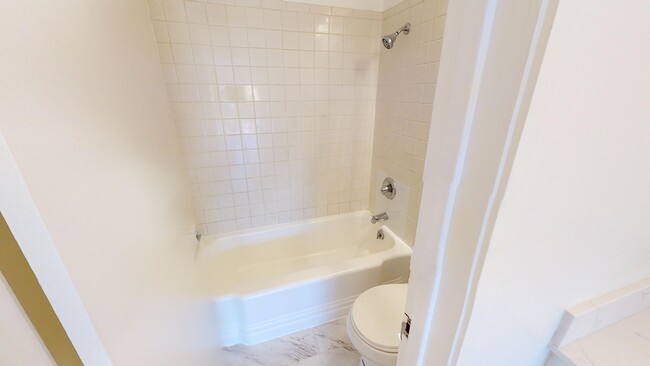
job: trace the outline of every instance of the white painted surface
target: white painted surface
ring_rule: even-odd
[[[4,277],[0,273],[0,365],[13,365],[20,366],[37,365],[42,366],[55,364],[38,334],[16,298]]]
[[[0,209],[12,233],[38,280],[52,307],[60,321],[82,362],[95,365],[107,365],[111,363],[95,330],[87,312],[76,291],[75,287],[51,237],[41,217],[22,176],[2,135],[0,137]]]
[[[561,1],[504,200],[501,207],[480,282],[474,309],[458,365],[494,364],[503,365],[542,365],[548,354],[548,345],[566,307],[650,276],[650,225],[650,169],[650,105],[650,74],[647,67],[650,45],[638,35],[650,33],[650,4],[642,2],[580,1]]]
[[[12,188],[15,181],[1,180],[3,212],[11,229],[21,229],[17,239],[83,361],[91,366],[109,364],[101,345],[115,365],[219,364],[216,336],[208,299],[194,262],[196,244],[187,232],[193,221],[184,206],[186,202],[168,105],[165,96],[146,2],[125,0],[108,2],[48,1],[2,2],[0,6],[0,42],[3,46],[0,68],[2,75],[0,86],[0,129],[25,183]],[[57,264],[59,254],[72,282],[53,290],[51,286],[66,275],[59,266],[56,277],[46,277],[48,266]],[[2,153],[2,168],[12,163],[11,157]],[[93,324],[102,345],[92,333],[71,330],[91,330]],[[54,247],[42,240],[49,231]],[[40,214],[43,224],[31,225]],[[82,317],[84,306],[92,323]],[[83,305],[73,296],[75,288]],[[35,207],[30,207],[29,194],[33,199]]]
[[[425,166],[423,197],[414,252],[406,311],[413,320],[411,335],[400,347],[398,365],[455,365],[472,309],[474,296],[489,238],[508,176],[545,43],[548,21],[542,9],[549,4],[544,2],[494,1],[481,2],[456,0],[450,2],[446,22],[440,72],[434,105],[432,125]],[[476,365],[490,364],[477,360]]]
[[[412,250],[386,226],[370,224],[370,213],[366,211],[353,213],[312,220],[253,231],[225,237],[205,238],[200,253],[202,265],[206,272],[203,276],[213,280],[214,304],[223,344],[228,345],[239,343],[254,344],[345,316],[355,298],[365,290],[384,283],[402,283],[408,281],[408,264]],[[376,238],[377,231],[381,227],[386,237],[382,240]]]

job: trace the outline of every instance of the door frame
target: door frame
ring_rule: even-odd
[[[455,365],[458,361],[495,220],[507,183],[519,140],[521,135],[559,0],[449,0],[441,60],[424,171],[422,200],[412,261],[406,310],[412,322],[409,338],[401,341],[398,366],[427,365]]]
[[[79,296],[51,237],[42,219],[12,155],[8,145],[0,132],[0,211],[4,217],[7,224],[49,301],[60,322],[83,363],[87,365],[111,365],[111,362]]]

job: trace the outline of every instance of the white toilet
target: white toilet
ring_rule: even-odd
[[[391,284],[378,286],[370,289],[361,294],[355,301],[349,314],[347,322],[347,333],[352,343],[362,356],[359,366],[396,366],[400,337],[401,323],[402,323],[406,300],[407,284]]]

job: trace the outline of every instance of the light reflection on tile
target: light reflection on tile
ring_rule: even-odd
[[[347,336],[345,325],[347,321],[343,318],[329,323],[256,345],[252,346],[239,345],[225,348],[224,356],[225,366],[285,366],[289,365],[310,366],[327,366],[331,365],[344,366],[358,366],[360,355],[351,344]]]

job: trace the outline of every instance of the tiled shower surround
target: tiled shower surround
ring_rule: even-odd
[[[422,183],[413,182],[421,171],[419,161],[423,159],[433,98],[431,68],[418,65],[417,72],[399,69],[397,60],[407,56],[397,52],[407,45],[419,52],[420,26],[432,33],[433,9],[424,8],[430,1],[412,1],[394,8],[431,10],[430,18],[417,13],[410,36],[399,38],[393,52],[380,55],[381,38],[403,13],[387,18],[393,9],[383,13],[271,0],[210,0],[206,1],[148,0],[174,117],[188,169],[199,232],[217,234],[369,208],[374,183],[370,167],[391,173],[420,192]],[[401,88],[394,93],[397,111],[374,105],[376,100],[387,101],[390,92],[385,87],[397,83]],[[418,117],[413,119],[408,97],[418,98]],[[397,147],[398,158],[407,157],[402,163],[386,156],[388,149]],[[373,161],[373,133],[380,145],[374,148],[378,161]],[[418,84],[418,92],[407,91],[405,85]],[[387,125],[396,120],[400,127]]]
[[[363,209],[367,207],[370,171],[381,17],[380,13],[265,0],[211,1],[151,0],[150,8],[173,111],[189,170],[199,231],[215,234]]]
[[[393,230],[408,243],[414,243],[422,189],[422,176],[431,120],[441,52],[448,0],[436,0],[410,1],[406,0],[383,13],[382,34],[390,34],[409,21],[412,26],[409,36],[399,36],[393,48],[389,50],[381,48],[379,59],[379,70],[372,164],[372,183],[370,199],[370,207],[372,211],[380,211],[387,208],[394,213]],[[386,174],[402,184],[398,193],[402,202],[388,202],[378,194],[379,184]]]

